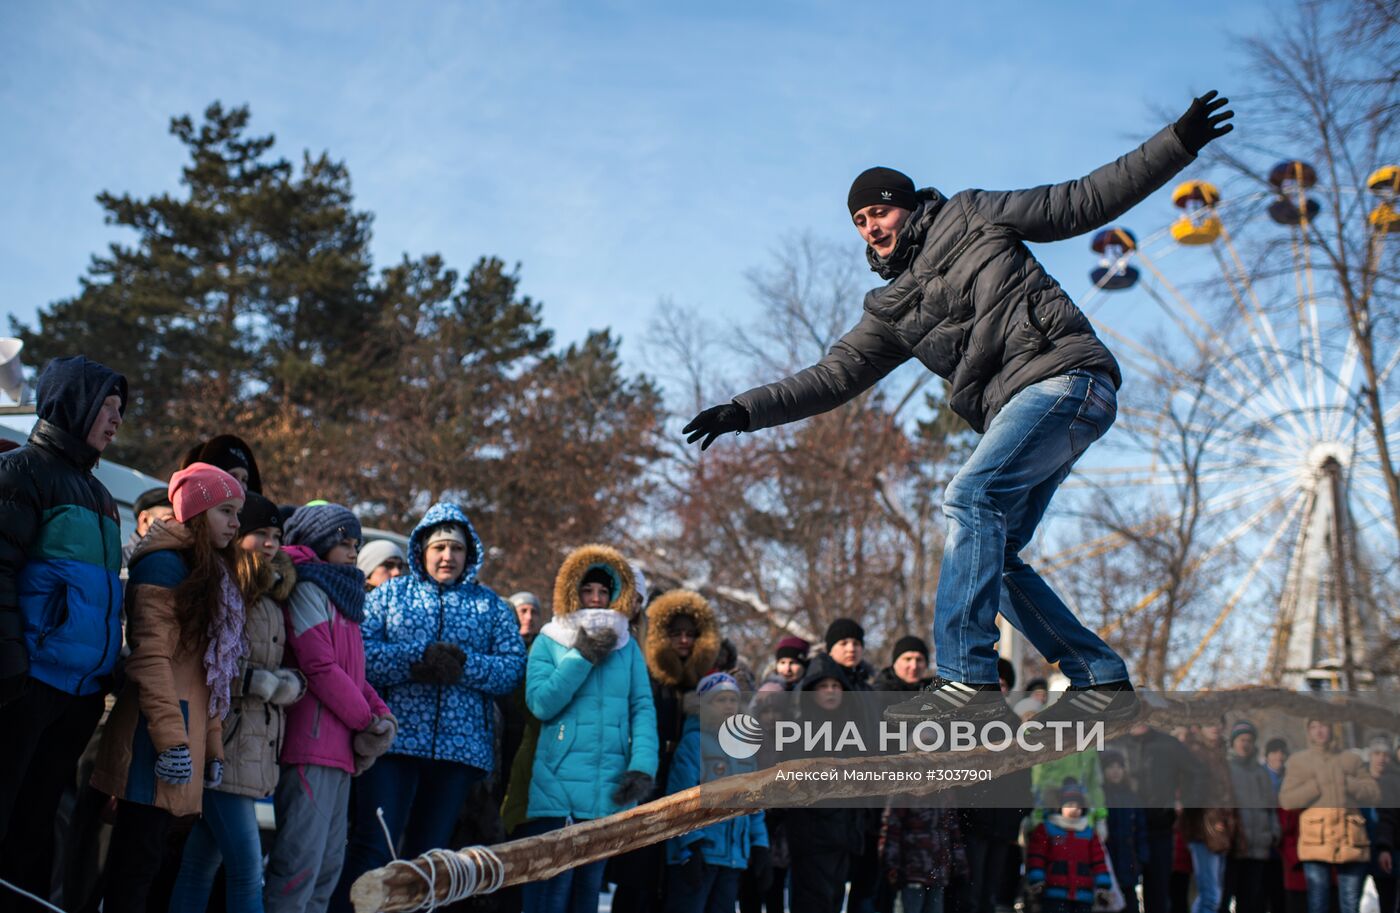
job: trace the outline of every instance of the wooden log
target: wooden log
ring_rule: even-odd
[[[984,770],[993,778],[1076,752],[1070,744],[1064,750],[992,752],[982,749],[954,755],[919,752],[851,758],[808,758],[713,781],[605,818],[580,823],[538,836],[511,841],[489,848],[505,869],[501,887],[548,879],[576,866],[608,858],[762,808],[807,805],[817,802],[898,794],[929,795],[969,784],[965,781],[933,780],[916,786],[891,780],[862,780],[838,776],[841,771],[885,772],[957,767]],[[1161,728],[1217,721],[1227,712],[1278,710],[1298,718],[1319,717],[1400,732],[1400,713],[1346,695],[1327,700],[1307,694],[1273,689],[1251,688],[1205,694],[1184,700],[1145,695],[1145,709],[1138,721]],[[357,913],[426,909],[428,894],[424,857],[368,871],[353,884],[351,898]],[[442,864],[437,864],[432,890],[439,904],[461,898],[449,896],[450,881]],[[801,779],[800,773],[837,770],[838,779],[816,783]],[[1126,734],[1136,723],[1118,723],[1105,726],[1105,740]]]

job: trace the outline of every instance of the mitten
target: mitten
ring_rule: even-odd
[[[207,789],[216,789],[221,785],[223,776],[224,764],[220,759],[214,758],[210,758],[206,764],[204,780],[204,787]]]
[[[375,717],[367,728],[357,733],[352,740],[352,747],[355,754],[375,759],[387,752],[392,744],[397,732],[396,720],[391,716]]]
[[[371,757],[362,755],[355,753],[353,757],[353,771],[352,776],[357,777],[361,775],[375,764],[377,757]]]
[[[612,796],[613,801],[620,805],[629,805],[650,797],[654,790],[656,784],[651,776],[642,772],[629,770],[623,774],[617,787]]]
[[[457,645],[444,642],[434,642],[425,647],[421,659],[410,665],[410,677],[416,682],[438,685],[451,685],[462,679],[465,662],[465,653]]]
[[[694,443],[703,438],[702,451],[706,449],[720,436],[726,433],[743,431],[748,429],[750,422],[749,413],[744,407],[736,403],[728,403],[704,410],[696,416],[682,429],[682,433],[688,435],[687,443]]]
[[[751,848],[747,868],[759,890],[760,895],[765,894],[771,886],[773,877],[770,851],[768,847],[756,846]]]
[[[1037,897],[1041,895],[1045,886],[1043,881],[1039,881],[1027,884],[1027,893],[1033,897]]]
[[[606,628],[591,634],[585,630],[580,630],[574,646],[590,663],[596,665],[608,656],[617,645],[618,635],[616,631],[610,628]]]
[[[1097,888],[1094,893],[1094,905],[1103,908],[1108,908],[1112,899],[1112,893],[1109,889],[1103,888]]]
[[[155,762],[154,769],[158,779],[171,785],[184,785],[191,782],[193,773],[192,759],[188,745],[181,745],[161,751]]]
[[[304,696],[307,686],[306,679],[299,670],[288,668],[282,668],[275,671],[278,682],[277,686],[269,702],[275,705],[284,706],[294,703]]]
[[[244,695],[252,697],[264,702],[270,702],[279,684],[279,679],[275,672],[259,668],[253,668],[248,671],[244,682],[243,691]]]
[[[1225,122],[1234,116],[1231,110],[1220,111],[1228,102],[1228,98],[1217,98],[1218,92],[1213,90],[1193,100],[1187,111],[1173,125],[1174,132],[1189,152],[1196,154],[1209,142],[1226,134],[1233,129],[1233,125]]]

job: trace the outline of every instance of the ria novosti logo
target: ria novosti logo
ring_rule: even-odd
[[[763,739],[763,729],[761,723],[754,717],[745,713],[731,715],[720,727],[717,736],[721,749],[736,760],[743,760],[753,757],[760,749]]]

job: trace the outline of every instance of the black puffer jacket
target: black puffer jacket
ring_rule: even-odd
[[[0,457],[0,680],[27,674],[59,690],[80,696],[97,692],[100,678],[112,671],[120,645],[120,530],[116,502],[91,472],[100,454],[84,440],[108,395],[119,395],[125,405],[127,390],[125,378],[103,366],[80,356],[53,360],[39,378],[39,417],[25,446]]]
[[[745,392],[733,400],[749,412],[749,431],[786,423],[830,410],[860,394],[912,356],[951,383],[950,407],[981,433],[1010,398],[1030,384],[1076,369],[1102,370],[1121,385],[1119,367],[1086,318],[1023,243],[1063,240],[1108,224],[1156,190],[1194,159],[1169,126],[1128,154],[1078,180],[1007,193],[968,189],[947,200],[933,188],[920,191],[920,204],[907,221],[889,261],[872,257],[872,267],[891,282],[866,294],[862,319],[815,365],[785,379]]]
[[[1175,804],[1179,801],[1190,807],[1205,783],[1206,773],[1190,749],[1170,735],[1151,729],[1140,735],[1131,734],[1111,744],[1124,754],[1131,784],[1147,814],[1148,825],[1151,830],[1158,831],[1170,829],[1176,821]]]

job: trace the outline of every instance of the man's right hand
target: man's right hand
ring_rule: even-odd
[[[688,435],[687,443],[693,443],[704,438],[700,448],[706,450],[719,436],[728,433],[748,430],[750,417],[745,408],[735,403],[727,403],[702,411],[682,429],[682,433]]]

